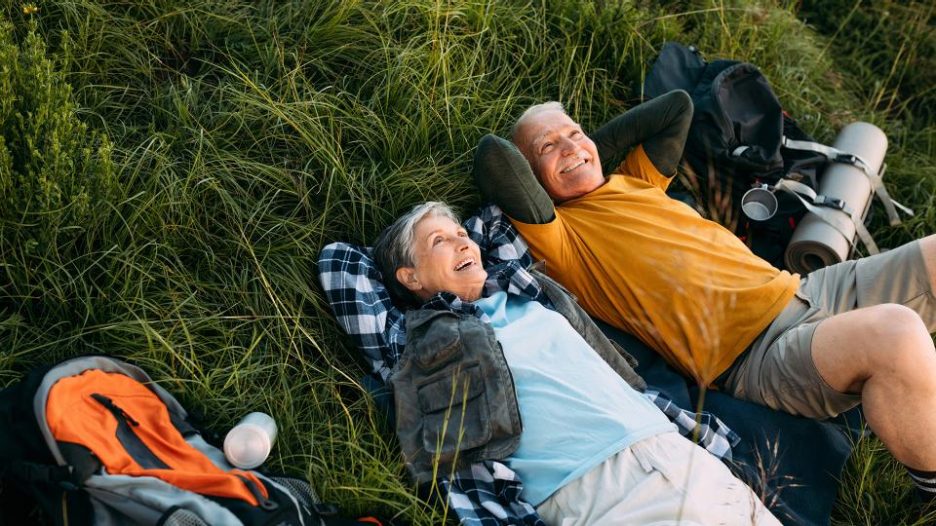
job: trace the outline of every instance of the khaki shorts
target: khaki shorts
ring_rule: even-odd
[[[565,485],[536,508],[537,512],[546,523],[552,526],[666,525],[695,526],[721,525],[744,526],[748,525],[779,526],[780,522],[767,509],[751,488],[732,475],[727,466],[708,452],[675,432],[668,432],[644,439],[610,457],[581,477]]]
[[[755,340],[729,371],[723,388],[734,396],[793,414],[814,418],[830,418],[860,404],[860,395],[837,392],[821,378],[812,359],[811,344],[816,327],[826,318],[855,309],[886,303],[901,304],[917,311],[932,334],[936,328],[936,305],[919,241],[874,256],[844,262],[812,272],[802,279],[799,288],[791,302]]]

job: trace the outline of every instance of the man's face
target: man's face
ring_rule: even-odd
[[[591,139],[586,136],[579,125],[563,112],[558,110],[546,110],[529,117],[522,122],[515,139],[519,149],[530,163],[532,169],[552,199],[558,202],[580,197],[596,189],[604,183],[604,179],[596,146]]]
[[[441,291],[450,292],[467,301],[474,301],[480,297],[488,273],[483,269],[479,246],[469,238],[465,229],[446,216],[426,216],[417,223],[414,230],[414,267],[402,267],[397,270],[397,280],[411,290],[424,301]]]

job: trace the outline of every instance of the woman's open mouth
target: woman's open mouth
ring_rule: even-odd
[[[474,258],[466,258],[458,263],[454,268],[455,271],[460,271],[464,270],[468,268],[475,263]]]

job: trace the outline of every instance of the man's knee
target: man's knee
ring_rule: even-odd
[[[925,324],[919,315],[911,308],[898,304],[882,304],[868,308],[870,316],[866,318],[869,326],[861,328],[869,333],[867,352],[872,361],[882,364],[892,364],[900,368],[911,367],[922,358],[926,361],[935,360],[933,343]]]
[[[933,354],[933,344],[925,325],[919,315],[913,310],[903,305],[891,303],[885,303],[860,309],[832,317],[819,324],[813,340],[812,351],[814,360],[821,370],[833,369],[856,375],[856,379],[867,378],[883,367],[890,368],[926,353]]]
[[[886,303],[867,308],[871,313],[871,321],[874,331],[880,333],[885,340],[900,342],[911,337],[915,339],[920,336],[928,337],[928,332],[919,314],[908,306],[892,303]]]

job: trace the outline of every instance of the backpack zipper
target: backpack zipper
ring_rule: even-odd
[[[268,511],[276,510],[279,506],[275,501],[265,498],[255,483],[248,478],[238,474],[234,475],[242,481],[245,486],[258,501],[261,508]]]
[[[116,418],[118,425],[116,432],[116,438],[135,462],[145,469],[172,469],[155,454],[140,438],[133,430],[133,426],[138,428],[140,424],[109,398],[98,393],[92,393],[90,396],[104,407]]]

